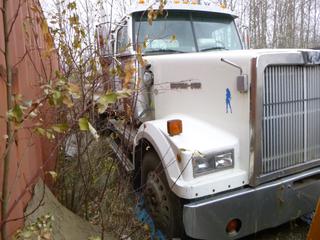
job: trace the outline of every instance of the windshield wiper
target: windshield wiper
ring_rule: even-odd
[[[154,49],[150,50],[147,50],[143,53],[185,53],[187,52],[171,49]]]
[[[211,47],[209,48],[201,49],[200,52],[202,52],[214,50],[230,50],[224,47]]]

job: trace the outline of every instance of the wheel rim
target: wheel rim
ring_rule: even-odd
[[[145,201],[146,207],[149,211],[149,212],[153,219],[160,228],[168,234],[170,234],[172,229],[171,230],[172,224],[169,222],[172,218],[171,212],[172,214],[171,205],[169,199],[168,193],[160,177],[155,171],[150,171],[147,177],[145,191]]]

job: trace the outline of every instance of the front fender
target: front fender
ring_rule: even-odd
[[[188,199],[205,196],[212,194],[214,186],[214,192],[220,192],[231,188],[230,186],[238,187],[247,182],[247,175],[245,171],[239,169],[238,161],[239,155],[239,143],[238,139],[228,133],[214,127],[204,122],[189,117],[184,115],[172,115],[162,119],[143,123],[139,129],[134,141],[134,157],[137,145],[143,140],[147,140],[156,151],[162,162],[163,166],[169,185],[174,193],[180,197]],[[235,152],[235,169],[224,170],[218,173],[214,173],[195,178],[193,176],[192,157],[194,153],[209,154],[215,152],[219,152],[233,148]],[[170,136],[167,132],[167,120],[180,119],[183,123],[183,131],[180,135],[174,136]]]
[[[166,174],[169,185],[170,186],[174,184],[175,180],[179,178],[179,174],[180,172],[177,163],[177,149],[173,146],[170,143],[165,135],[159,127],[162,124],[166,124],[166,121],[151,121],[143,124],[138,131],[134,141],[134,152],[133,154],[134,158],[134,162],[136,161],[135,156],[136,158],[136,148],[142,140],[147,140],[152,146],[157,153],[162,162],[163,168]]]

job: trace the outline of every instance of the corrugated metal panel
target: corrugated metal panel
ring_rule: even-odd
[[[53,70],[58,68],[57,57],[55,56],[45,62],[41,62],[39,52],[29,50],[35,47],[34,34],[29,30],[29,40],[23,26],[28,22],[28,17],[33,18],[35,13],[30,11],[31,1],[21,1],[22,5],[18,16],[10,36],[11,59],[13,65],[21,61],[15,68],[14,86],[14,91],[21,94],[27,99],[36,99],[40,92],[40,84],[49,79],[53,73]],[[31,196],[30,193],[31,188],[25,189],[36,180],[39,173],[42,174],[39,170],[51,152],[52,145],[45,142],[28,130],[18,130],[16,141],[13,148],[10,164],[10,207],[15,206],[8,219],[19,218],[23,217],[23,211]],[[6,86],[3,79],[0,76],[0,117],[0,146],[0,156],[2,156],[4,150],[5,144],[3,137],[6,133],[6,123],[4,117],[7,111],[6,106]],[[9,11],[10,19],[13,19],[18,7],[19,1],[9,1]],[[40,27],[36,25],[36,31],[38,35],[38,46],[41,47],[40,52],[45,50],[45,44],[41,37]],[[4,50],[3,24],[2,21],[2,13],[0,10],[0,47]],[[8,223],[10,234],[22,225],[22,220]],[[4,67],[4,56],[0,52],[0,66]],[[54,158],[51,158],[46,166],[50,168],[54,165]],[[29,55],[23,59],[27,48],[29,51]],[[0,174],[2,174],[2,166],[0,166]],[[18,200],[18,204],[14,205],[15,200]],[[2,0],[0,0],[0,6],[2,6]],[[1,179],[0,177],[0,186],[2,186]],[[36,0],[33,4],[38,4]]]

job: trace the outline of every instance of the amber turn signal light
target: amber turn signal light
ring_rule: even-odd
[[[167,131],[170,136],[173,136],[178,135],[182,133],[182,122],[183,121],[175,119],[177,120],[171,120],[167,121]]]

